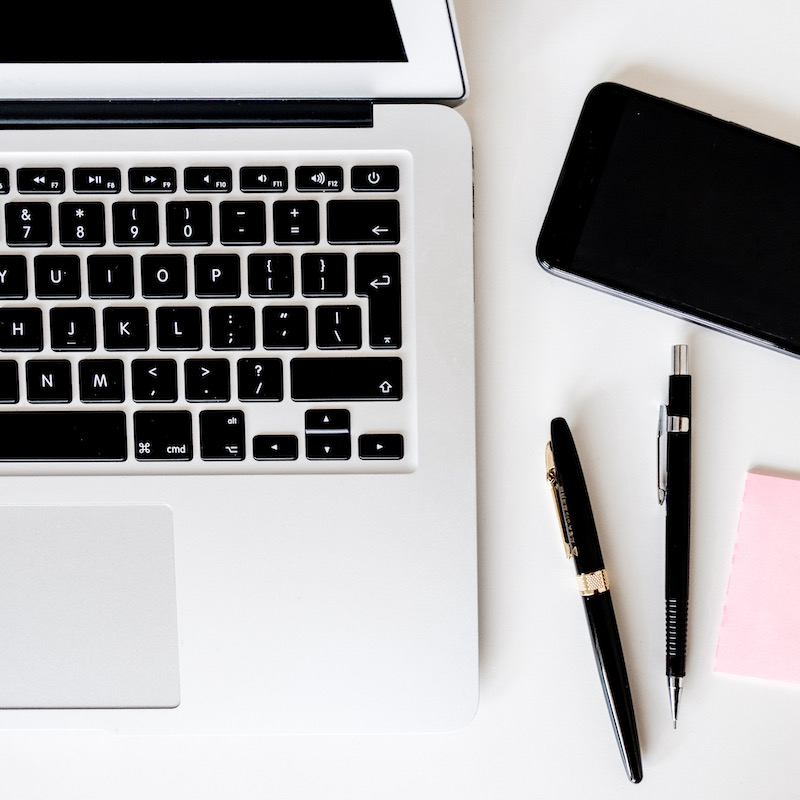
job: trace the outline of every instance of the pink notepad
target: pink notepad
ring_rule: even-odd
[[[772,477],[748,472],[740,517],[737,541],[732,562],[714,669],[718,672],[800,683],[800,600],[798,596],[800,560],[800,480]]]

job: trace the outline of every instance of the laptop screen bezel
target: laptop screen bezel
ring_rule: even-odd
[[[306,99],[437,100],[457,102],[466,98],[467,85],[451,0],[392,0],[407,59],[403,61],[359,63],[83,63],[0,63],[0,96],[9,99],[169,99]]]

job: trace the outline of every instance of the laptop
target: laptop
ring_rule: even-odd
[[[293,3],[294,12],[259,11],[246,18],[215,14],[213,29],[162,8],[155,28],[143,12],[112,31],[78,32],[68,12],[43,21],[18,61],[0,63],[0,459],[0,726],[5,729],[97,729],[130,733],[301,733],[438,731],[465,726],[476,712],[478,692],[471,144],[467,127],[453,108],[468,92],[453,10],[446,0],[376,0],[364,3]]]

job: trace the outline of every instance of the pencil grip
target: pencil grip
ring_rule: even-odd
[[[666,602],[666,640],[667,676],[683,676],[685,672],[685,661],[687,634],[688,610],[688,604],[679,602],[674,598],[668,598]]]

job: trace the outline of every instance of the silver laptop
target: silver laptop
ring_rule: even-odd
[[[452,7],[444,0],[375,0],[366,31],[360,3],[293,4],[296,14],[259,11],[254,18],[195,31],[185,19],[161,17],[157,31],[135,25],[80,40],[91,61],[59,61],[73,40],[68,29],[37,31],[35,60],[0,64],[0,465],[0,724],[4,728],[95,728],[127,732],[346,732],[446,730],[466,724],[477,710],[477,642],[471,146],[465,123],[451,107],[467,94]],[[136,45],[151,46],[155,35],[158,61],[137,57]]]

